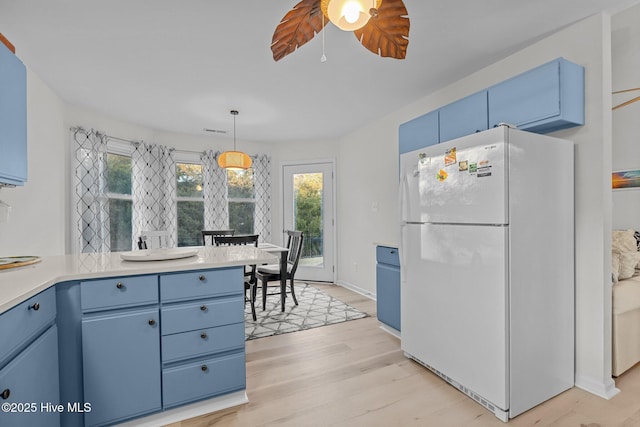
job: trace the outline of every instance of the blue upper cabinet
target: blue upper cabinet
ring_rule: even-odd
[[[539,133],[544,133],[584,124],[584,68],[561,58],[550,62],[505,81],[488,89],[489,121],[489,126],[493,127],[504,121],[521,129]]]
[[[406,123],[400,125],[399,130],[399,148],[400,154],[416,150],[417,149],[439,143],[439,119],[438,110],[416,118]]]
[[[484,91],[471,95],[443,107],[439,111],[439,124],[440,142],[446,141],[488,129],[488,116],[487,91]]]
[[[25,67],[22,63],[4,44],[0,43],[0,183],[14,185],[23,185],[27,178],[27,114],[26,71]]]

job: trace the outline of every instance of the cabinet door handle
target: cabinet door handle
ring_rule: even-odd
[[[11,394],[10,389],[6,388],[0,395],[0,397],[1,397],[5,400],[9,398],[10,394]]]
[[[201,368],[202,372],[207,372],[208,368],[207,365],[202,365]]]
[[[121,291],[124,287],[124,286],[122,282],[117,282],[116,287],[117,289],[121,289]]]
[[[206,276],[204,275],[200,275],[199,278],[200,281],[204,281],[206,280]]]
[[[33,309],[34,311],[38,311],[40,307],[40,304],[39,303],[35,303],[32,305],[28,306],[28,309]]]
[[[203,340],[207,338],[207,336],[206,332],[202,332],[200,336]]]
[[[148,323],[150,326],[154,326],[156,323],[157,322],[153,319],[150,319],[148,322]]]
[[[391,250],[390,253],[390,254],[394,254],[397,252],[395,250]]]
[[[201,304],[200,310],[203,311],[207,311],[207,306],[203,304],[202,306]]]

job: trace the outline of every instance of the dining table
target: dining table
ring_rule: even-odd
[[[287,261],[288,256],[289,248],[276,245],[271,243],[264,242],[262,243],[258,243],[258,249],[262,250],[269,253],[278,253],[280,260],[280,273],[281,307],[281,311],[284,312],[285,310],[285,300],[284,296],[286,295]]]

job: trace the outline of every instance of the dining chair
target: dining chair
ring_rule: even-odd
[[[251,265],[247,271],[245,268],[244,278],[245,300],[250,302],[253,320],[256,321],[257,319],[255,308],[255,303],[257,291],[256,265]],[[240,235],[236,236],[228,235],[222,235],[220,236],[213,236],[215,246],[253,245],[257,247],[259,235]],[[246,291],[249,290],[249,298],[247,298]]]
[[[280,294],[281,299],[286,299],[286,287],[277,293],[267,294],[268,282],[277,280],[280,287],[281,275],[285,274],[285,281],[290,280],[290,292],[295,305],[299,305],[295,295],[294,286],[294,278],[302,251],[303,237],[303,231],[296,231],[286,230],[287,238],[287,244],[286,246],[289,250],[287,256],[287,270],[282,272],[280,268],[280,264],[264,265],[257,268],[257,279],[261,282],[262,302],[262,306],[263,312],[266,308],[266,299],[267,295],[271,295]]]
[[[207,236],[209,236],[211,242],[211,246],[215,244],[214,237],[219,236],[231,236],[235,234],[235,230],[231,229],[224,230],[202,230],[201,232],[202,238],[202,242],[203,246],[207,246]]]
[[[139,249],[153,249],[168,248],[169,234],[166,230],[156,230],[154,231],[142,231],[137,243]]]

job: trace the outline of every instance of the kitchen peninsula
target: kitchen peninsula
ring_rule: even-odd
[[[0,412],[0,425],[84,426],[107,425],[134,420],[136,426],[165,424],[246,402],[245,383],[243,265],[277,262],[275,257],[254,247],[199,247],[195,256],[176,260],[136,262],[122,260],[119,253],[87,254],[46,257],[35,265],[0,272],[0,400],[9,410]]]

